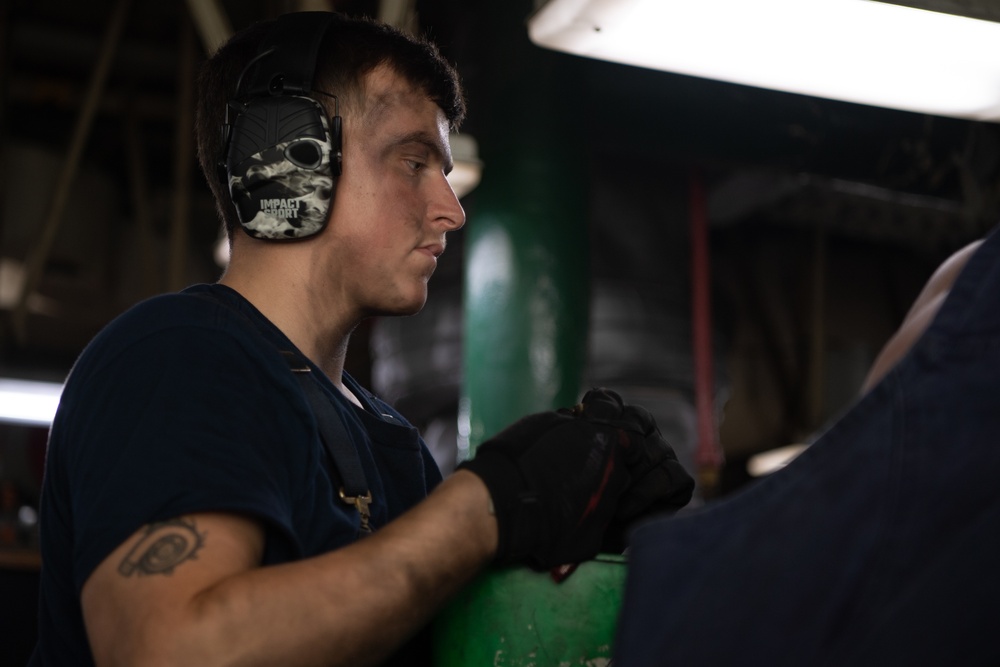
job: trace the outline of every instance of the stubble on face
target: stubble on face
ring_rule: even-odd
[[[447,144],[447,129],[441,112],[425,93],[388,68],[379,68],[366,78],[364,88],[364,113],[359,118],[345,119],[345,170],[354,169],[359,178],[350,180],[350,187],[343,194],[352,199],[342,231],[345,236],[341,240],[352,246],[351,264],[359,268],[354,290],[366,315],[409,315],[420,311],[427,297],[427,285],[436,264],[415,250],[423,244],[443,239],[443,232],[435,234],[426,223],[428,193],[418,185],[420,179],[405,172],[405,157],[411,154],[432,156],[439,170],[442,164],[449,170],[451,157]],[[349,150],[354,162],[347,160]]]

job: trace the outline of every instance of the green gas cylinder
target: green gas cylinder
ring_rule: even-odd
[[[557,582],[550,573],[519,567],[490,570],[473,582],[439,615],[434,624],[435,667],[608,667],[611,663],[613,643],[624,588],[626,567],[625,556],[600,555],[596,559],[582,563],[563,581]]]

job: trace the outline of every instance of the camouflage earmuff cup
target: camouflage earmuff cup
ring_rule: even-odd
[[[295,96],[278,96],[251,100],[235,121],[227,161],[230,192],[243,228],[251,237],[274,240],[302,239],[317,234],[326,224],[333,197],[335,171],[330,157],[335,152],[325,111],[314,99]]]
[[[337,112],[331,119],[322,105],[310,96],[318,54],[328,28],[336,22],[337,15],[330,12],[292,12],[279,17],[261,44],[258,53],[243,70],[237,82],[235,97],[227,106],[223,135],[225,147],[221,164],[242,228],[252,237],[271,240],[293,240],[307,238],[321,232],[327,222],[334,194],[335,180],[341,169],[341,120]],[[320,93],[332,99],[336,107],[336,96],[328,92]],[[249,83],[243,86],[245,74]]]

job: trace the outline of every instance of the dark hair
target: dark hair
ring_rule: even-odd
[[[381,65],[388,66],[427,94],[441,108],[453,131],[459,127],[465,115],[465,101],[456,70],[441,56],[436,46],[428,40],[412,37],[393,27],[370,19],[343,17],[329,26],[320,51],[313,89],[338,96],[341,113],[363,112],[365,108],[363,78]],[[257,23],[236,34],[202,65],[197,84],[196,134],[199,162],[216,200],[216,207],[230,237],[239,224],[225,180],[220,178],[219,165],[223,158],[222,130],[227,102],[235,97],[237,81],[273,25],[274,19]],[[329,108],[325,95],[314,93],[315,98]]]

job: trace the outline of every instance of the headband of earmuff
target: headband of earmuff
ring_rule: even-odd
[[[341,171],[341,120],[337,112],[329,121],[324,107],[310,96],[319,50],[329,27],[337,18],[330,12],[295,12],[279,17],[237,83],[235,98],[228,103],[223,133],[225,177],[243,229],[252,237],[273,240],[293,240],[314,236],[326,226],[333,199],[334,179]]]

